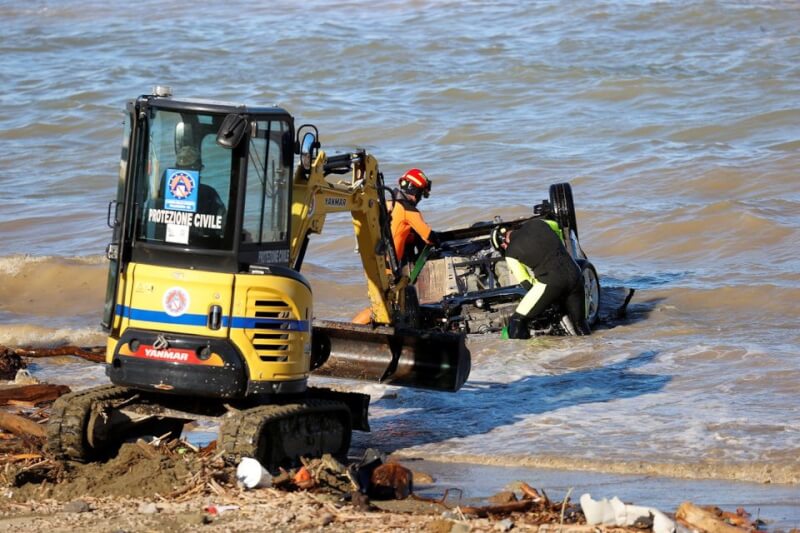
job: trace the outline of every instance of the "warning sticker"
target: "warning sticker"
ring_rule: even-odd
[[[199,171],[195,170],[167,169],[166,174],[165,208],[169,210],[173,210],[193,212],[197,211],[197,203],[199,183]]]

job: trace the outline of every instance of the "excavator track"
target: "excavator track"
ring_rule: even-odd
[[[275,471],[279,466],[288,467],[298,463],[301,456],[318,457],[325,453],[342,458],[346,456],[352,435],[352,425],[350,411],[344,402],[310,399],[301,403],[259,406],[229,414],[222,421],[220,431],[220,442],[226,461],[236,463],[243,457],[257,458],[267,469]]]
[[[96,457],[101,450],[100,442],[91,443],[87,431],[92,414],[98,407],[113,401],[123,399],[132,395],[132,391],[126,388],[112,385],[108,385],[70,393],[62,396],[54,402],[47,428],[47,449],[59,459],[63,459],[86,462]]]

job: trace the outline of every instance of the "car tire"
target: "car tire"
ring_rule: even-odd
[[[578,235],[578,230],[571,187],[569,183],[559,183],[551,185],[549,189],[550,201],[557,221],[562,228],[567,228],[573,231],[577,239]]]
[[[600,291],[601,291],[599,279],[595,267],[589,261],[581,260],[578,263],[581,269],[581,274],[584,285],[586,308],[586,317],[589,324],[592,328],[597,322],[599,317],[600,305]]]

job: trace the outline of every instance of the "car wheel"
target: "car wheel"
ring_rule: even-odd
[[[550,186],[549,192],[550,196],[550,201],[553,208],[556,220],[562,228],[567,228],[573,231],[577,239],[578,236],[578,230],[571,187],[569,183],[558,183]]]
[[[581,268],[581,273],[584,285],[586,316],[589,326],[594,326],[598,320],[600,305],[600,287],[599,278],[595,268],[589,261],[578,261]]]

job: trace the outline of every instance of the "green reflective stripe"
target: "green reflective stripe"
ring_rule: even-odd
[[[544,220],[550,227],[559,237],[563,244],[564,240],[563,232],[562,230],[556,221],[548,219],[544,219]]]
[[[528,268],[518,260],[510,256],[506,256],[506,262],[511,273],[518,283],[521,283],[527,280],[532,284],[537,282],[531,274]]]
[[[426,245],[421,252],[409,277],[409,283],[413,284],[424,266],[431,251],[431,247],[428,245]]]

